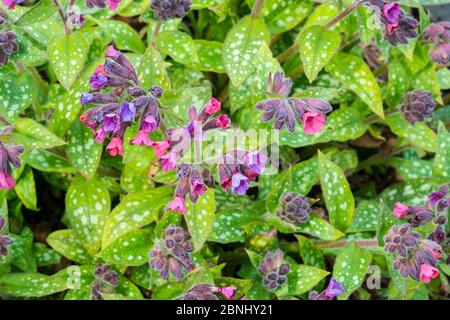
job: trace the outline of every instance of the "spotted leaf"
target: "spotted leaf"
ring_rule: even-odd
[[[288,281],[288,290],[289,294],[294,295],[300,295],[310,290],[324,278],[330,273],[327,271],[310,266],[293,264],[291,267],[287,277]]]
[[[0,75],[3,79],[0,83],[0,113],[9,121],[15,121],[21,113],[29,107],[32,103],[36,93],[35,86],[30,74],[26,71],[18,74],[12,71],[8,71],[0,69]]]
[[[47,243],[57,252],[68,259],[77,263],[84,264],[93,264],[93,260],[90,254],[86,250],[82,243],[80,242],[80,238],[76,235],[74,231],[66,229],[67,230],[59,230],[52,233],[47,237]]]
[[[74,171],[74,169],[68,160],[59,155],[46,150],[36,149],[27,154],[22,157],[25,163],[37,170],[45,172],[51,172],[70,173]]]
[[[34,149],[38,148],[47,149],[65,144],[65,142],[59,138],[45,127],[34,120],[29,118],[19,118],[15,123],[15,131],[13,134],[16,143],[22,145],[26,148]]]

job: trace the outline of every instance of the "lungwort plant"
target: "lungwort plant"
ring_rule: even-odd
[[[260,299],[340,300],[345,299],[448,299],[450,262],[448,210],[450,206],[450,73],[448,68],[450,48],[450,21],[431,21],[427,6],[449,3],[445,0],[402,0],[394,3],[377,0],[137,0],[2,0],[0,6],[0,295],[3,299],[34,298],[103,300],[116,299],[247,300]]]

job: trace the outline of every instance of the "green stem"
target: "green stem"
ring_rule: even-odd
[[[377,247],[379,246],[378,241],[377,239],[361,239],[359,240],[317,240],[312,242],[314,242],[314,246],[319,249],[330,248],[340,248],[345,247],[347,246],[349,242],[353,241],[357,247],[367,247],[372,248]]]
[[[294,43],[293,45],[286,49],[280,54],[276,57],[276,58],[280,64],[281,63],[288,59],[292,54],[296,53],[299,49],[298,43]]]
[[[324,29],[329,29],[336,24],[345,18],[353,12],[362,1],[363,0],[356,0],[355,2],[346,9],[343,11],[333,19],[324,26]]]
[[[58,0],[52,0],[62,21],[63,22],[66,35],[69,35],[71,32],[70,28],[68,26],[67,19],[66,15],[65,15],[62,7]]]
[[[252,19],[257,19],[262,8],[264,3],[264,0],[256,0],[256,1],[252,9],[251,15]]]
[[[156,49],[156,43],[155,41],[160,32],[161,28],[161,23],[162,22],[158,21],[155,26],[154,30],[152,34],[151,42],[155,47]]]

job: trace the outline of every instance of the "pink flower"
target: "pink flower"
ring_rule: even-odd
[[[136,136],[130,143],[133,145],[142,145],[151,146],[152,142],[149,138],[148,133],[147,133],[143,130],[139,130],[137,135]]]
[[[219,101],[213,97],[212,97],[207,104],[205,108],[205,112],[209,115],[211,115],[220,111],[221,107],[221,102]]]
[[[383,14],[387,21],[391,23],[398,23],[398,20],[402,12],[399,4],[395,2],[390,2],[392,3],[385,3],[383,7]]]
[[[307,112],[303,115],[303,119],[304,133],[310,135],[316,133],[314,132],[319,132],[323,129],[326,118],[323,113]]]
[[[14,9],[16,4],[15,0],[2,0],[3,4],[9,8],[7,9]]]
[[[432,280],[430,279],[435,279],[439,274],[439,270],[432,266],[428,264],[422,264],[420,270],[420,280],[425,283],[428,283]]]
[[[399,219],[404,216],[408,214],[409,210],[409,207],[399,202],[396,202],[393,210],[393,214]]]
[[[194,179],[191,183],[190,187],[190,191],[196,198],[204,194],[206,190],[206,187],[204,183],[198,179]]]
[[[2,190],[6,190],[14,188],[15,184],[15,182],[14,178],[10,175],[2,171],[0,171],[0,189]]]
[[[169,209],[176,212],[180,212],[181,214],[185,215],[186,213],[185,199],[183,197],[177,196],[169,203],[168,207]]]
[[[120,56],[120,52],[116,49],[115,48],[113,45],[109,45],[107,49],[106,57],[113,58],[118,58]]]
[[[229,127],[231,122],[228,116],[223,114],[219,116],[215,119],[215,125],[220,128],[225,129]]]
[[[162,170],[164,171],[168,171],[172,170],[176,168],[176,164],[177,156],[175,152],[169,152],[169,153],[160,157],[158,161],[161,163]]]
[[[439,250],[433,250],[432,253],[435,258],[439,260],[441,258],[442,254]]]
[[[94,137],[95,141],[101,144],[103,143],[106,137],[106,133],[102,127],[95,132]]]
[[[165,140],[163,141],[152,142],[150,146],[152,147],[156,156],[156,157],[161,158],[163,154],[167,151],[170,145],[168,141]]]
[[[117,9],[118,5],[122,0],[106,0],[106,2],[111,10],[113,10]]]
[[[112,138],[110,142],[107,146],[106,149],[109,154],[114,157],[115,156],[118,154],[121,156],[123,156],[123,149],[122,142],[123,144],[122,138],[121,138],[117,136],[113,138]]]
[[[236,293],[237,289],[235,286],[230,286],[226,287],[222,287],[224,288],[218,287],[213,287],[213,291],[214,291],[219,293],[228,300],[232,300],[234,297]]]

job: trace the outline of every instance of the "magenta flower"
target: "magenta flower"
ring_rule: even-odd
[[[106,133],[104,129],[101,127],[95,132],[94,136],[94,140],[99,143],[102,144],[104,141],[106,137]]]
[[[396,24],[398,23],[398,20],[402,13],[401,9],[399,4],[395,2],[390,2],[392,3],[385,3],[383,6],[383,14],[387,21],[391,23]]]
[[[439,272],[440,273],[438,269],[428,264],[422,264],[420,268],[420,280],[425,283],[427,284],[433,279],[434,279],[439,276]]]
[[[409,213],[409,207],[399,202],[396,202],[393,210],[393,214],[399,219],[405,216]]]
[[[238,287],[233,286],[229,286],[227,287],[213,287],[212,290],[213,292],[217,292],[221,294],[225,299],[229,300],[233,300],[236,294],[237,288]]]
[[[153,148],[154,152],[156,157],[161,158],[163,154],[167,151],[170,146],[169,142],[165,140],[162,141],[152,142],[150,146]]]
[[[214,123],[216,127],[219,127],[223,129],[227,129],[230,126],[231,122],[231,121],[227,115],[223,115],[223,114],[214,119]]]
[[[94,73],[90,78],[89,80],[91,87],[92,90],[97,91],[102,89],[106,87],[107,85],[108,79],[107,74],[105,70],[104,65],[99,65],[96,69]]]
[[[6,190],[11,189],[15,187],[15,181],[11,174],[6,173],[8,172],[0,171],[0,189],[2,190]]]
[[[109,154],[114,157],[119,154],[121,156],[123,156],[123,142],[121,137],[115,136],[117,137],[113,137],[110,142],[107,146],[106,149]]]
[[[106,2],[111,10],[113,10],[117,9],[117,8],[119,4],[122,0],[106,0]]]
[[[177,154],[174,152],[170,152],[160,157],[158,161],[162,164],[161,165],[163,171],[167,171],[174,170],[176,167]]]
[[[19,154],[23,152],[24,148],[20,146],[10,145],[6,145],[0,140],[0,189],[5,190],[12,189],[15,185],[15,181],[12,175],[12,166],[19,168],[21,165],[21,160]]]
[[[249,179],[244,175],[238,172],[238,173],[233,174],[231,183],[232,189],[232,193],[234,193],[240,195],[245,195],[249,187]]]
[[[208,102],[204,110],[208,115],[211,115],[220,111],[221,109],[221,102],[219,101],[213,97],[212,97]]]
[[[130,143],[133,145],[151,146],[152,145],[152,141],[149,138],[148,133],[143,130],[139,130],[138,133],[134,139],[132,139]]]
[[[11,10],[14,9],[17,4],[21,4],[26,2],[26,0],[2,0],[2,3],[6,6]]]
[[[193,179],[190,184],[190,193],[196,198],[197,198],[202,195],[206,192],[206,187],[203,182],[199,179]]]
[[[309,135],[322,131],[326,118],[323,113],[307,112],[303,114],[303,119],[304,133]]]
[[[179,212],[184,215],[186,214],[186,209],[185,200],[183,197],[179,196],[175,196],[175,198],[169,203],[168,208],[169,209],[176,212]]]
[[[146,133],[155,131],[158,127],[158,123],[153,115],[149,114],[143,120],[141,124],[141,130],[146,132],[148,132]]]
[[[114,113],[110,113],[112,114],[106,114],[104,117],[104,119],[103,128],[105,132],[116,132],[120,129],[122,121],[119,115]]]

